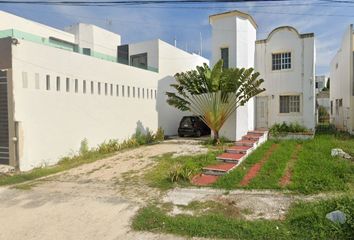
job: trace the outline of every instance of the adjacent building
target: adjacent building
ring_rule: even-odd
[[[123,140],[129,138],[138,128],[144,131],[148,128],[154,131],[159,127],[163,127],[167,135],[176,135],[180,119],[185,114],[167,105],[165,93],[169,88],[169,84],[173,82],[175,73],[190,70],[209,61],[204,58],[181,50],[161,40],[126,45],[122,45],[119,35],[89,24],[78,24],[69,27],[64,31],[24,19],[5,12],[0,12],[0,163],[9,164],[23,170],[41,166],[55,164],[62,157],[78,149],[82,140],[86,138],[90,146],[96,146],[106,140],[115,139]]]
[[[353,57],[354,50],[353,41],[354,34],[353,25],[347,27],[342,40],[340,48],[332,60],[330,66],[330,103],[331,123],[335,125],[336,128],[343,131],[347,131],[353,134],[354,132],[354,81],[353,70],[354,66]]]
[[[316,94],[320,92],[327,87],[328,79],[329,78],[324,75],[320,76],[316,76],[315,79],[315,84]]]

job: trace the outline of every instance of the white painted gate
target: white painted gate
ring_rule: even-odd
[[[256,97],[256,129],[263,128],[268,128],[268,97]]]

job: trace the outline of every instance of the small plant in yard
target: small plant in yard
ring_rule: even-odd
[[[332,134],[336,133],[336,129],[334,125],[333,124],[325,123],[321,123],[316,126],[316,134],[322,133],[327,134]]]
[[[155,141],[163,141],[165,137],[164,130],[160,127],[159,127],[156,132],[155,135]]]
[[[209,151],[208,154],[204,154],[188,156],[183,156],[175,157],[171,154],[166,154],[155,159],[157,163],[150,170],[145,173],[144,177],[145,179],[151,187],[156,187],[165,190],[175,187],[176,185],[180,185],[184,186],[189,184],[189,180],[195,175],[201,172],[202,168],[203,167],[216,162],[216,155],[220,153],[220,151]]]
[[[178,182],[183,181],[187,182],[191,180],[195,171],[195,169],[192,169],[187,166],[183,166],[183,165],[179,163],[175,163],[171,168],[168,174],[168,177],[171,182],[174,183]]]
[[[106,141],[99,145],[98,148],[98,152],[102,154],[111,153],[118,151],[120,148],[120,146],[117,140],[111,140],[107,141],[106,143]]]

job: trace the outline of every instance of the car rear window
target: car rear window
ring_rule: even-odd
[[[195,121],[195,120],[194,118],[186,117],[188,118],[183,118],[181,121],[181,122],[180,126],[183,127],[192,127],[192,125]]]

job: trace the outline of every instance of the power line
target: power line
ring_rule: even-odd
[[[284,2],[290,0],[172,0],[162,0],[128,1],[53,1],[25,1],[15,0],[11,1],[7,0],[0,0],[0,3],[13,4],[39,4],[54,5],[58,4],[63,5],[94,5],[117,4],[137,5],[160,4],[179,4],[184,3],[182,4],[201,3],[234,3],[257,2]]]

